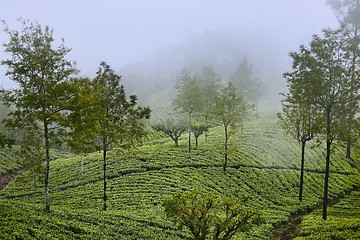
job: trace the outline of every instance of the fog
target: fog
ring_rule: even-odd
[[[304,0],[300,1],[288,0],[259,1],[231,0],[224,1],[206,0],[156,0],[150,1],[142,0],[105,0],[101,1],[65,0],[60,1],[32,0],[14,0],[10,1],[1,1],[0,19],[5,20],[11,29],[20,29],[16,19],[20,17],[53,27],[55,39],[64,38],[66,47],[73,48],[67,59],[76,61],[81,76],[93,77],[101,61],[106,61],[122,76],[131,93],[137,93],[146,97],[154,91],[162,91],[172,86],[178,73],[185,67],[195,72],[207,65],[211,65],[225,80],[244,58],[253,64],[254,75],[258,76],[267,88],[277,94],[285,84],[281,74],[290,69],[291,63],[288,53],[297,50],[300,44],[308,44],[313,34],[318,34],[324,28],[337,26],[337,20],[330,7],[325,4],[326,0]],[[6,68],[0,66],[0,84],[5,88],[13,88],[17,86],[5,77]],[[7,35],[1,30],[0,42],[3,43],[9,40]],[[6,59],[2,45],[0,51],[0,60]]]

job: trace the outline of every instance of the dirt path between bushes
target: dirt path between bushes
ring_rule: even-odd
[[[15,179],[18,174],[20,173],[20,171],[16,171],[2,176],[0,176],[0,194],[1,196],[3,191],[11,181]]]
[[[274,229],[272,240],[291,240],[300,235],[300,230],[301,224],[303,217],[317,210],[322,209],[323,206],[322,203],[315,206],[311,209],[308,211],[297,214],[290,217],[288,221],[284,224]],[[328,208],[338,203],[344,198],[349,195],[354,191],[359,191],[360,189],[360,185],[358,186],[354,186],[343,194],[332,199],[329,199],[328,204]]]

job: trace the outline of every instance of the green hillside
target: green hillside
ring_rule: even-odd
[[[340,202],[329,208],[328,213],[328,219],[325,223],[321,218],[322,216],[320,211],[315,211],[311,214],[307,215],[302,222],[301,231],[301,236],[297,238],[297,240],[314,239],[324,239],[322,240],[331,239],[360,239],[360,191],[354,191]]]
[[[266,222],[250,232],[237,235],[234,239],[271,239],[274,228],[286,222],[291,215],[314,208],[321,203],[323,191],[323,172],[325,168],[325,153],[324,146],[313,146],[306,149],[306,168],[303,203],[297,200],[298,193],[300,161],[300,146],[292,139],[282,133],[275,116],[269,115],[246,122],[243,133],[238,133],[231,143],[235,148],[229,156],[229,167],[226,174],[222,169],[222,159],[223,129],[219,127],[212,129],[207,144],[202,137],[198,149],[193,150],[190,159],[187,152],[186,139],[182,139],[178,148],[174,147],[172,141],[166,138],[153,139],[140,148],[124,151],[114,151],[109,154],[108,171],[108,211],[102,212],[102,168],[101,153],[93,153],[84,157],[84,172],[81,173],[81,157],[62,158],[51,161],[50,185],[52,212],[48,214],[43,212],[43,191],[41,186],[34,197],[33,179],[24,171],[19,177],[6,188],[0,201],[1,214],[0,225],[0,235],[7,239],[150,239],[182,239],[190,235],[185,229],[179,230],[166,218],[161,204],[164,197],[169,194],[197,189],[217,195],[224,195],[240,198],[247,195],[250,197],[249,206],[259,209]],[[334,198],[343,194],[350,189],[360,186],[360,173],[355,167],[360,165],[355,159],[349,162],[344,158],[343,150],[339,147],[334,151],[331,166],[329,197]]]
[[[14,172],[20,169],[21,169],[21,162],[18,158],[17,160],[16,150],[16,147],[12,148],[11,150],[7,148],[3,149],[0,149],[0,177],[7,174]]]

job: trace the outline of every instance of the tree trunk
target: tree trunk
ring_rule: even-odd
[[[207,143],[208,137],[208,130],[205,130],[205,143]],[[206,116],[205,120],[205,124],[208,128],[208,120]]]
[[[34,209],[36,205],[36,201],[37,187],[36,179],[37,175],[35,169],[34,172]]]
[[[80,154],[81,160],[81,175],[83,175],[84,171],[84,161],[83,156],[84,155]]]
[[[326,139],[327,137],[326,144],[326,167],[325,171],[324,190],[323,209],[322,217],[324,221],[325,220],[327,219],[327,212],[328,196],[328,192],[330,164],[330,160],[331,142],[332,144],[331,137],[331,107],[327,107],[326,112],[326,119],[327,123],[326,130],[327,134]]]
[[[303,186],[304,170],[304,162],[305,150],[306,142],[302,142],[302,146],[301,161],[301,169],[300,180],[299,197],[299,201],[302,201],[303,190]]]
[[[189,112],[189,116],[188,123],[189,124],[188,129],[189,133],[188,136],[188,149],[189,159],[191,156],[191,112]]]
[[[225,152],[224,157],[224,162],[223,169],[226,174],[226,170],[228,162],[228,132],[227,125],[225,125],[225,136],[224,151]]]
[[[104,140],[103,149],[103,210],[106,211],[107,209],[107,186],[106,169],[106,163],[107,147],[106,143]]]
[[[195,143],[196,149],[198,146],[198,140],[199,136],[195,136]]]
[[[33,166],[34,182],[34,209],[36,205],[36,201],[37,187],[37,182],[36,180],[38,172],[37,171],[37,162],[35,154],[35,149],[34,147],[33,154]]]
[[[44,130],[45,148],[45,158],[46,162],[45,175],[45,180],[44,184],[45,192],[45,211],[48,212],[50,211],[50,203],[49,184],[49,179],[50,161],[50,156],[49,152],[50,146],[49,137],[48,124],[46,120],[44,120]]]
[[[351,157],[351,137],[349,137],[347,141],[346,156],[347,159],[350,159]]]

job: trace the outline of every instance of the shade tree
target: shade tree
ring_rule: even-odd
[[[302,94],[296,91],[299,90],[293,88],[299,87],[301,92],[301,86],[296,86],[296,84],[291,85],[290,93],[286,94],[285,98],[282,102],[282,112],[278,114],[279,121],[282,128],[285,132],[291,136],[299,142],[301,146],[301,159],[299,193],[299,200],[302,201],[303,197],[304,170],[305,164],[305,153],[306,143],[310,141],[320,134],[322,130],[323,116],[322,112],[317,109],[312,103],[308,102],[303,98]],[[286,75],[286,77],[290,78],[295,76]]]
[[[185,69],[181,73],[177,80],[176,87],[177,95],[174,101],[174,105],[177,110],[182,113],[186,113],[188,116],[188,151],[190,157],[191,147],[191,133],[192,117],[194,113],[200,113],[204,108],[205,100],[204,91],[204,87],[202,83],[198,77],[194,75],[191,75],[191,73]]]
[[[195,143],[196,149],[198,146],[198,141],[199,137],[203,134],[207,134],[209,127],[205,122],[194,122],[191,126],[191,131],[193,134],[195,138]]]
[[[339,23],[347,32],[349,37],[348,42],[349,42],[347,51],[349,52],[350,56],[350,76],[353,82],[358,77],[360,52],[359,46],[360,22],[360,0],[327,0],[327,4],[331,6],[338,19]],[[359,105],[357,96],[357,93],[349,92],[348,110],[343,112],[346,118],[343,124],[347,126],[347,130],[343,134],[342,139],[346,144],[346,157],[349,158],[351,157],[351,148],[353,144],[357,141],[357,135],[356,130],[359,123],[357,116],[359,112]]]
[[[205,100],[204,106],[201,112],[202,118],[203,116],[205,126],[210,126],[211,124],[210,119],[211,121],[211,112],[215,104],[215,99],[216,95],[221,88],[221,76],[215,72],[215,70],[210,66],[205,66],[202,70],[199,75],[199,79],[203,82],[204,90],[203,88]],[[208,133],[208,128],[206,128],[204,134],[205,132],[205,141],[207,141]]]
[[[183,133],[187,131],[188,129],[188,125],[186,119],[185,119],[180,116],[175,116],[175,117],[171,114],[169,114],[167,118],[161,120],[157,123],[152,125],[152,128],[155,130],[163,133],[172,139],[176,147],[180,146],[179,145],[179,139]]]
[[[76,103],[73,108],[69,118],[69,125],[71,129],[70,145],[71,144],[78,149],[85,151],[92,149],[102,150],[103,155],[102,159],[103,165],[103,211],[107,210],[107,162],[108,158],[107,153],[114,147],[129,147],[134,145],[145,133],[145,127],[142,121],[150,117],[150,109],[147,107],[139,107],[136,95],[127,96],[124,87],[121,83],[121,78],[106,62],[101,62],[95,78],[91,80],[84,78],[85,79],[76,80],[72,86],[77,94],[73,95],[72,103]],[[80,145],[73,142],[84,141]]]
[[[316,112],[323,112],[323,127],[319,132],[324,135],[326,146],[325,173],[323,207],[323,219],[326,220],[327,216],[328,191],[329,183],[331,148],[334,140],[341,139],[342,133],[347,130],[347,125],[343,125],[347,117],[343,113],[346,111],[351,111],[352,104],[350,104],[354,99],[359,89],[359,84],[356,78],[352,77],[351,64],[352,59],[349,51],[351,44],[349,33],[344,26],[334,30],[330,29],[323,30],[323,36],[314,35],[312,40],[308,46],[301,45],[299,51],[290,53],[293,60],[293,72],[287,73],[289,89],[296,89],[303,94],[301,98],[292,98],[299,104],[306,101],[308,106],[312,105],[316,108]]]
[[[218,122],[222,124],[224,128],[224,160],[223,169],[225,173],[228,163],[228,156],[229,148],[228,144],[230,135],[230,128],[234,129],[234,130],[238,128],[240,124],[242,118],[246,116],[245,113],[250,114],[251,105],[247,104],[243,96],[238,93],[237,89],[233,86],[232,82],[228,82],[228,84],[223,88],[220,91],[216,96],[215,101],[215,106],[212,112],[213,119]]]
[[[45,210],[50,211],[49,175],[50,169],[50,147],[55,143],[50,136],[54,136],[59,129],[56,123],[62,114],[65,108],[64,104],[68,98],[67,90],[69,78],[77,72],[72,62],[66,59],[66,56],[71,50],[64,45],[64,40],[60,41],[57,47],[54,46],[56,42],[53,36],[53,32],[48,26],[42,27],[39,23],[26,20],[18,19],[22,26],[22,30],[11,30],[4,21],[4,31],[9,35],[9,41],[4,44],[5,50],[9,57],[0,63],[7,68],[6,75],[19,86],[18,88],[9,91],[5,91],[3,98],[4,103],[9,107],[14,107],[10,114],[11,118],[8,119],[8,124],[17,127],[22,126],[24,121],[32,122],[32,125],[40,130],[43,141],[44,157],[46,163],[45,168],[44,190],[45,194]]]
[[[255,103],[257,108],[258,102],[258,100],[261,95],[262,90],[262,85],[258,78],[253,74],[253,65],[246,59],[240,62],[240,63],[233,73],[229,76],[229,81],[233,82],[234,87],[238,90],[241,95],[243,95],[247,102],[254,103]]]

